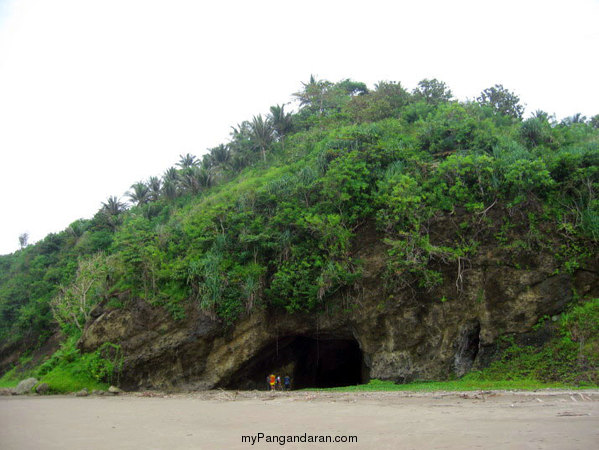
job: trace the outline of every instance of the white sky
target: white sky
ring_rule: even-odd
[[[500,83],[520,96],[529,113],[540,108],[561,118],[579,112],[589,116],[599,113],[599,0],[410,1],[292,0],[261,1],[43,0],[0,0],[0,197],[2,209],[0,224],[0,255],[17,250],[19,233],[28,232],[32,243],[82,217],[91,218],[110,194],[122,196],[132,183],[159,174],[178,161],[178,155],[189,152],[198,155],[228,139],[230,126],[259,113],[266,113],[270,105],[287,102],[312,73],[334,82],[347,77],[372,85],[379,80],[398,80],[411,90],[420,79],[436,77],[446,82],[459,99],[474,98],[485,88]]]

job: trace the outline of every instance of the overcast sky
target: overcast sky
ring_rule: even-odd
[[[270,105],[287,102],[311,73],[334,82],[347,77],[372,85],[379,80],[400,81],[411,90],[423,77],[445,80],[458,99],[475,98],[483,89],[498,83],[515,92],[527,106],[527,114],[539,108],[563,118],[578,112],[588,116],[599,113],[599,0],[538,1],[379,1],[295,0],[260,1],[42,0],[0,0],[0,195],[2,210],[0,225],[0,255],[18,249],[18,235],[28,231],[31,242],[61,230],[76,219],[92,217],[109,195],[123,196],[132,183],[160,174],[187,152],[198,155],[228,139],[230,127],[258,113],[266,113]]]

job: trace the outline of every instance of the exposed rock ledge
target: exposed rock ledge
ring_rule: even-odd
[[[574,288],[579,295],[597,294],[599,287],[596,271],[581,270],[574,276],[564,274],[554,275],[556,268],[551,255],[529,255],[526,270],[500,264],[505,259],[492,248],[480,252],[480,257],[470,263],[459,294],[455,285],[456,267],[446,267],[446,277],[454,280],[432,293],[401,292],[387,299],[382,287],[381,274],[384,268],[384,245],[379,241],[364,247],[358,256],[364,261],[364,276],[360,293],[345,309],[325,314],[287,314],[283,312],[257,311],[228,328],[204,314],[191,309],[184,320],[174,321],[160,308],[155,308],[140,300],[125,309],[99,310],[96,319],[89,324],[79,345],[86,351],[94,350],[106,341],[121,344],[124,352],[124,364],[119,383],[126,388],[170,388],[207,389],[217,387],[264,387],[265,376],[269,371],[290,372],[300,381],[303,371],[311,371],[313,377],[302,379],[308,384],[318,376],[315,371],[336,369],[324,367],[327,357],[335,365],[343,363],[344,354],[357,359],[360,382],[372,378],[399,381],[418,379],[444,379],[452,374],[461,375],[488,362],[499,336],[506,333],[528,333],[541,317],[560,313],[571,299]],[[346,372],[356,369],[342,368]]]

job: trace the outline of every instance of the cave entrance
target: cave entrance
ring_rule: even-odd
[[[480,335],[481,327],[479,321],[472,321],[464,325],[461,330],[460,336],[457,342],[457,350],[454,359],[454,370],[456,375],[460,377],[469,372],[473,366],[479,351],[480,343]]]
[[[250,360],[239,370],[222,386],[231,389],[267,389],[266,377],[272,373],[282,376],[289,375],[292,379],[292,389],[298,389],[314,387],[320,388],[344,386],[360,384],[368,381],[367,371],[358,342],[354,339],[318,339],[302,336],[289,336],[277,340],[264,347],[255,357]]]

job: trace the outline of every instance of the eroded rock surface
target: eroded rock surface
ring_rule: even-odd
[[[38,380],[34,378],[27,378],[27,379],[20,381],[16,388],[15,389],[15,393],[19,395],[30,393],[35,385],[38,383]]]
[[[80,345],[83,350],[92,351],[107,341],[122,345],[124,362],[119,384],[127,389],[167,388],[207,389],[217,387],[244,388],[265,388],[267,372],[288,373],[306,383],[326,385],[326,378],[337,376],[334,367],[327,367],[327,361],[338,357],[337,365],[352,348],[359,348],[360,356],[348,356],[355,366],[346,370],[355,372],[363,383],[372,378],[405,382],[416,379],[443,379],[453,375],[461,376],[473,368],[484,366],[492,355],[499,337],[507,333],[527,334],[541,317],[560,313],[571,299],[575,288],[578,295],[597,294],[599,284],[595,265],[572,275],[557,273],[553,256],[548,254],[529,255],[524,268],[505,264],[503,256],[492,247],[485,249],[459,273],[456,266],[443,267],[444,278],[451,281],[430,293],[407,289],[389,294],[385,288],[382,276],[385,269],[385,245],[379,239],[366,239],[357,248],[355,256],[364,262],[363,279],[356,291],[334,302],[328,312],[319,314],[288,314],[282,311],[258,310],[228,327],[191,307],[184,320],[174,321],[162,308],[155,308],[140,300],[125,309],[100,311],[85,331]]]

